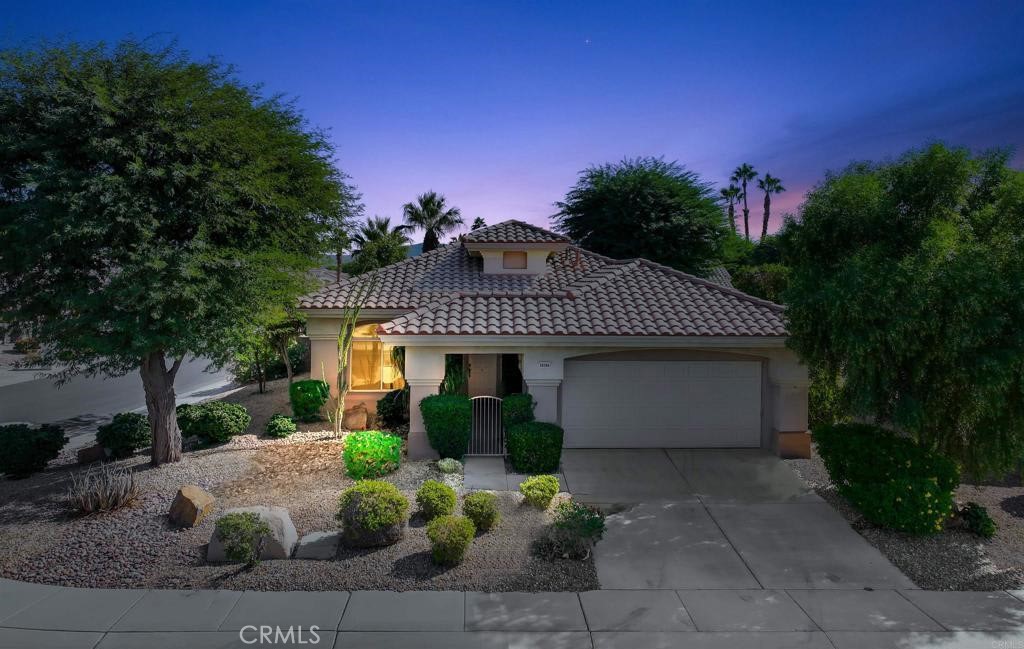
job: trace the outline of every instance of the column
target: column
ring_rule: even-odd
[[[429,459],[436,459],[438,456],[429,443],[419,406],[420,401],[424,398],[438,393],[440,384],[444,377],[444,349],[422,348],[406,346],[405,371],[405,380],[410,389],[410,421],[408,441],[408,455],[410,460]]]
[[[331,318],[323,317],[309,317],[307,324],[307,333],[310,339],[310,378],[314,380],[325,380],[329,385],[333,395],[337,396],[338,348],[338,340],[341,324],[341,319],[336,317]]]
[[[785,458],[810,458],[810,435],[808,431],[808,397],[809,381],[806,367],[800,363],[795,353],[787,350],[773,355],[768,364],[770,411],[774,447],[779,456]]]
[[[523,379],[529,393],[535,400],[535,420],[559,424],[559,387],[563,378],[565,353],[561,350],[545,349],[529,349],[524,351],[522,369]]]

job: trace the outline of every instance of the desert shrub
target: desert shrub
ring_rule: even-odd
[[[46,468],[47,463],[56,457],[67,441],[63,431],[59,426],[47,424],[37,427],[21,424],[0,426],[0,471],[11,478],[23,478]]]
[[[559,491],[559,483],[558,478],[552,475],[539,475],[530,477],[519,484],[519,490],[523,495],[527,503],[541,509],[547,509],[554,497]]]
[[[510,462],[516,471],[522,473],[550,473],[558,470],[561,455],[563,439],[563,429],[554,424],[543,422],[523,422],[515,425],[508,429],[506,435],[506,446]]]
[[[296,432],[297,426],[292,418],[283,414],[274,414],[267,423],[266,430],[266,434],[271,437],[280,438],[285,438]]]
[[[249,512],[225,514],[216,521],[215,533],[224,547],[225,556],[232,561],[244,563],[248,567],[253,567],[259,563],[266,537],[272,533],[268,524],[257,513]]]
[[[543,554],[552,557],[575,559],[585,559],[589,557],[595,544],[601,539],[605,530],[605,517],[599,510],[574,501],[565,501],[556,506],[553,521],[540,545]]]
[[[443,458],[437,461],[438,470],[445,474],[458,474],[463,472],[463,464],[458,460],[450,458]]]
[[[986,508],[974,502],[968,502],[958,512],[966,528],[973,533],[983,538],[988,539],[992,538],[995,534],[997,530],[997,525],[989,514]]]
[[[409,387],[400,389],[391,391],[384,395],[381,399],[377,401],[376,408],[377,416],[382,425],[389,428],[392,428],[409,423]]]
[[[139,494],[139,489],[134,479],[134,473],[124,468],[111,465],[101,465],[94,468],[71,475],[67,498],[68,503],[77,513],[86,514],[115,510],[128,505],[135,501]]]
[[[110,423],[98,427],[96,435],[97,442],[106,449],[110,449],[111,453],[114,457],[128,457],[137,450],[152,445],[152,437],[148,418],[144,415],[136,413],[127,412],[117,414]]]
[[[367,480],[359,482],[342,493],[339,500],[339,510],[337,516],[342,525],[342,536],[347,544],[356,547],[369,547],[390,545],[398,541],[402,536],[407,518],[409,503],[394,485],[383,481]]]
[[[431,543],[432,557],[435,563],[442,565],[456,565],[461,563],[475,535],[476,530],[471,520],[463,516],[445,515],[434,519],[427,525],[427,536]]]
[[[500,520],[500,514],[497,507],[497,497],[492,492],[476,492],[466,495],[463,504],[463,514],[472,521],[477,530],[486,532],[495,527]]]
[[[320,420],[322,408],[329,398],[330,392],[328,384],[321,380],[305,380],[293,382],[289,388],[289,395],[294,417],[299,421],[307,422]]]
[[[177,407],[176,414],[179,427],[185,437],[196,435],[210,442],[217,443],[226,442],[236,435],[243,434],[251,422],[251,417],[243,406],[222,401],[211,401],[199,404],[184,404]]]
[[[846,423],[820,427],[813,434],[813,439],[829,473],[840,494],[847,498],[869,521],[877,525],[913,534],[929,534],[941,531],[953,511],[953,492],[959,483],[959,471],[953,462],[919,446],[912,440],[875,425]]]
[[[506,430],[517,424],[533,421],[535,403],[531,394],[527,394],[518,393],[505,396],[502,401],[502,416],[503,424]]]
[[[343,458],[347,475],[357,480],[380,477],[399,468],[401,459],[401,438],[381,431],[369,430],[349,433],[346,437]]]
[[[426,397],[419,404],[429,442],[442,458],[461,459],[467,452],[470,438],[472,421],[471,402],[468,396],[457,394],[440,394]]]
[[[455,491],[450,487],[440,482],[432,480],[426,480],[417,491],[416,501],[420,511],[426,520],[431,520],[437,517],[452,514],[455,509],[457,500]]]
[[[28,337],[18,339],[14,342],[13,349],[14,352],[20,354],[30,354],[39,351],[40,347],[39,343],[36,339]]]

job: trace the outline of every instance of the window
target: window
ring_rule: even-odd
[[[503,269],[527,269],[527,253],[524,251],[507,251],[503,253]]]
[[[377,324],[366,324],[356,326],[353,333],[353,341],[351,355],[351,364],[350,387],[352,391],[388,391],[404,387],[404,380],[391,358],[392,346],[382,343],[377,336],[376,331]]]

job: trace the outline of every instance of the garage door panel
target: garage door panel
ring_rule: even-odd
[[[562,417],[566,447],[760,447],[761,413],[761,364],[748,361],[570,361],[566,363],[565,376],[562,387]]]

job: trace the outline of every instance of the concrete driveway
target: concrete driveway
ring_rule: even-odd
[[[578,499],[619,510],[608,518],[605,539],[596,546],[595,557],[599,580],[603,589],[873,589],[914,588],[914,584],[845,522],[833,508],[817,496],[775,455],[759,450],[568,450],[563,451],[563,472],[568,489]]]

